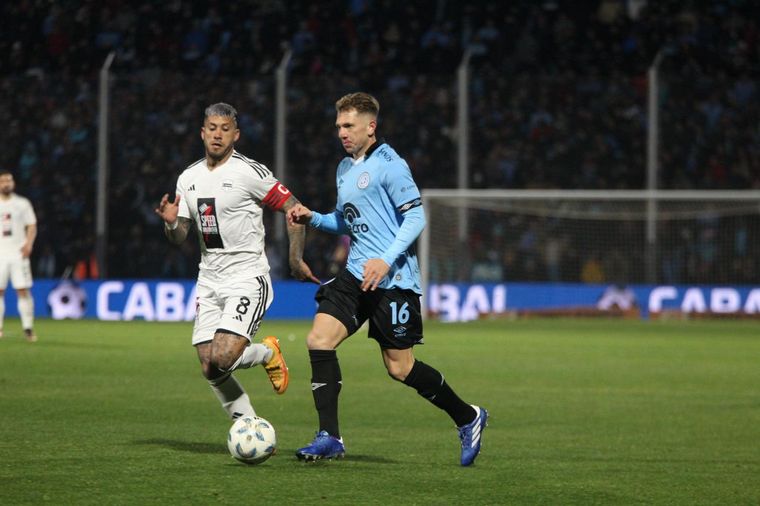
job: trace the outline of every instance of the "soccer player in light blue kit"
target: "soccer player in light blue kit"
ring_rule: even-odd
[[[425,226],[425,218],[419,192],[407,164],[388,144],[377,141],[375,136],[379,106],[375,98],[365,93],[351,93],[336,102],[338,136],[348,154],[338,165],[336,179],[338,193],[336,211],[322,215],[298,203],[286,213],[290,224],[308,224],[320,230],[350,236],[351,242],[347,265],[334,279],[324,284],[315,295],[319,306],[307,339],[312,371],[312,391],[319,418],[319,431],[311,444],[296,451],[296,457],[308,461],[343,457],[345,450],[338,423],[338,396],[343,382],[335,348],[369,320],[369,336],[379,343],[386,369],[392,378],[413,388],[422,396],[449,415],[457,426],[461,443],[461,465],[470,466],[481,449],[481,435],[489,415],[484,408],[466,403],[456,395],[438,370],[414,358],[412,347],[423,342],[420,303],[421,290],[419,269],[414,243]]]

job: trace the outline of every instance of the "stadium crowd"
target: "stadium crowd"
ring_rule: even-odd
[[[109,190],[109,277],[193,277],[198,250],[188,242],[181,249],[166,245],[153,210],[161,194],[170,191],[183,166],[203,156],[198,134],[204,105],[221,100],[233,103],[241,113],[241,152],[274,168],[274,72],[287,48],[292,51],[288,86],[287,185],[310,207],[324,211],[334,197],[334,167],[342,155],[334,134],[334,100],[347,91],[363,89],[381,98],[380,133],[408,160],[422,189],[456,187],[456,71],[465,54],[470,54],[470,187],[480,188],[641,189],[645,184],[647,69],[661,53],[661,189],[760,189],[760,99],[760,5],[749,0],[661,2],[607,0],[492,2],[350,0],[319,3],[269,0],[233,2],[54,2],[27,0],[0,5],[5,27],[0,33],[0,108],[9,126],[0,166],[14,171],[20,192],[33,200],[41,226],[34,258],[36,277],[59,276],[67,266],[88,267],[94,250],[98,72],[108,52],[115,51],[111,97],[111,174]],[[530,266],[546,256],[547,238],[519,245],[506,242],[498,261],[507,279],[579,280],[591,254],[536,273]],[[712,268],[689,271],[699,252],[696,233],[683,234],[683,261],[661,263],[661,277],[683,282],[703,281]],[[333,238],[314,233],[306,250],[314,271],[326,276],[341,261]],[[732,258],[737,241],[724,241],[726,248],[706,257],[716,268]],[[472,242],[498,243],[493,231],[477,230]],[[749,282],[757,267],[738,270],[736,282]],[[278,253],[271,254],[275,277],[284,277]],[[749,223],[749,238],[756,240],[756,223]]]

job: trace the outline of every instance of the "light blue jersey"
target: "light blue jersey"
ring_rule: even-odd
[[[363,279],[364,264],[371,258],[380,258],[390,265],[390,271],[380,284],[380,288],[392,288],[409,289],[421,294],[420,272],[414,244],[425,223],[419,191],[407,164],[388,144],[379,143],[370,147],[365,157],[357,161],[348,156],[339,163],[336,176],[337,194],[336,211],[331,215],[314,214],[311,224],[317,228],[335,233],[346,233],[352,238],[346,269],[359,280]]]

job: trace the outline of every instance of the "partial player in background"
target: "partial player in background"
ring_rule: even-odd
[[[297,458],[309,461],[344,456],[345,450],[338,423],[338,399],[343,380],[335,349],[369,319],[369,336],[378,342],[387,372],[392,378],[413,388],[423,397],[448,414],[458,428],[461,445],[460,463],[464,466],[472,464],[480,451],[482,431],[486,425],[488,414],[484,408],[466,403],[453,391],[439,371],[414,358],[412,347],[423,342],[420,300],[421,291],[420,275],[414,243],[426,224],[419,191],[406,162],[386,143],[377,141],[375,135],[379,105],[375,98],[365,93],[352,93],[336,102],[336,129],[344,149],[350,156],[343,159],[337,167],[336,181],[338,193],[336,211],[324,215],[297,204],[287,214],[289,222],[307,224],[324,231],[351,236],[347,265],[334,279],[324,284],[315,295],[319,306],[307,339],[312,371],[312,391],[319,418],[319,429],[313,443],[296,451]]]
[[[165,221],[165,234],[172,243],[179,244],[185,240],[191,227],[195,227],[199,238],[201,253],[197,286],[197,310],[192,339],[202,366],[202,371],[226,412],[232,419],[255,413],[248,395],[232,374],[235,370],[263,364],[275,391],[281,395],[288,388],[289,374],[276,337],[266,336],[261,343],[253,343],[252,339],[273,299],[268,260],[265,254],[265,233],[262,219],[265,206],[284,213],[299,202],[272,174],[267,167],[238,153],[233,146],[240,136],[236,110],[226,103],[215,103],[206,109],[201,135],[205,148],[205,157],[190,165],[178,178],[174,202],[165,194],[155,212]],[[302,258],[306,227],[290,224],[288,230],[290,244],[289,261],[292,273],[297,279],[319,283]]]
[[[3,337],[3,323],[5,311],[5,292],[9,279],[16,292],[18,310],[26,339],[32,343],[38,340],[33,328],[34,318],[34,302],[30,291],[33,282],[30,258],[37,232],[36,217],[30,201],[14,192],[15,184],[12,173],[6,170],[0,170],[0,337]]]

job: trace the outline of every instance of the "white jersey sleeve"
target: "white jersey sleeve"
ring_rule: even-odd
[[[254,169],[246,174],[246,179],[245,184],[252,198],[258,201],[263,202],[271,190],[278,182],[278,181],[268,169],[264,170],[256,170]]]
[[[176,192],[175,199],[179,198],[180,199],[178,207],[178,217],[192,219],[189,209],[183,180],[182,175],[177,179]]]
[[[36,216],[30,201],[26,198],[20,197],[22,202],[22,216],[21,220],[24,227],[31,225],[36,225],[37,221]]]
[[[277,180],[269,169],[265,166],[238,153],[234,153],[236,157],[251,167],[252,170],[247,173],[246,183],[246,187],[249,191],[252,198],[275,210],[280,209],[286,200],[291,196],[291,192],[281,183]]]

